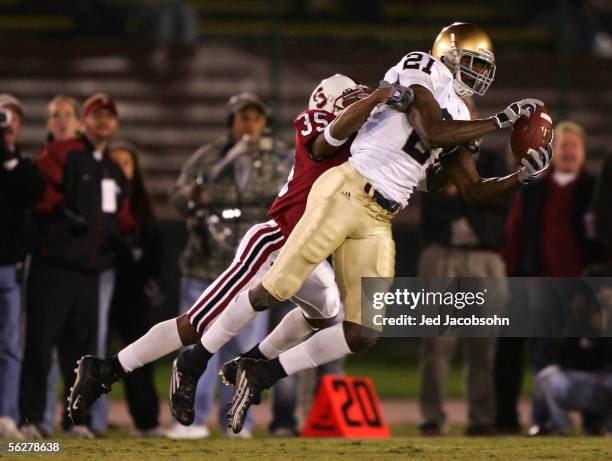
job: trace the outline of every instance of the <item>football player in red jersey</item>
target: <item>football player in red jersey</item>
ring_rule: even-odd
[[[392,104],[405,111],[412,101],[412,92],[398,85],[384,85],[373,91],[345,76],[337,74],[321,82],[312,93],[307,110],[299,114],[294,121],[295,135],[295,162],[287,182],[269,211],[270,221],[253,226],[242,239],[233,262],[203,293],[187,314],[156,324],[142,337],[119,352],[117,356],[103,359],[87,355],[79,361],[69,399],[69,413],[76,425],[84,420],[92,404],[101,394],[109,391],[112,384],[130,372],[187,345],[197,343],[197,350],[183,352],[173,363],[170,402],[172,413],[181,424],[189,425],[193,422],[195,392],[198,379],[205,370],[208,359],[255,317],[227,307],[238,294],[256,285],[270,268],[288,236],[304,212],[309,191],[318,177],[330,168],[345,162],[350,154],[350,139],[375,107],[382,102]],[[299,306],[291,310],[267,338],[244,355],[253,358],[271,359],[296,344],[313,331],[331,324],[342,306],[332,267],[326,261],[322,261],[292,300]],[[233,383],[235,368],[231,362],[224,367],[223,380]],[[190,352],[192,360],[182,361],[183,356]]]

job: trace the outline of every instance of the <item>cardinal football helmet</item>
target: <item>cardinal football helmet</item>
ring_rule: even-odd
[[[313,110],[318,109],[327,111],[336,115],[349,105],[349,100],[354,98],[359,99],[369,94],[370,90],[366,86],[360,85],[350,78],[340,74],[336,74],[321,81],[315,88],[311,95],[308,109]]]

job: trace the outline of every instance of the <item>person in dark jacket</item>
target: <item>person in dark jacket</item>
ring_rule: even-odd
[[[505,265],[498,252],[505,239],[504,225],[511,197],[507,195],[477,206],[465,202],[453,184],[440,191],[421,194],[422,234],[425,245],[419,260],[419,277],[487,277],[488,304],[501,312],[507,297],[507,287],[505,281]],[[466,374],[466,387],[469,403],[469,418],[466,435],[492,435],[495,416],[493,373],[495,346],[495,337],[461,338],[465,352]],[[444,337],[426,337],[421,339],[420,360],[420,371],[421,377],[419,401],[423,421],[420,427],[422,434],[428,436],[441,435],[446,417],[443,407],[449,365],[459,337]],[[481,177],[499,177],[507,175],[509,169],[503,156],[498,153],[483,150],[479,153],[476,165]],[[468,98],[467,103],[473,120],[479,116],[472,101]]]
[[[160,307],[164,300],[158,282],[162,267],[162,243],[159,229],[142,176],[138,158],[139,154],[137,148],[131,144],[123,142],[111,144],[109,149],[111,158],[120,166],[129,183],[130,195],[129,224],[126,228],[121,227],[121,242],[115,264],[116,282],[111,304],[110,327],[115,330],[125,344],[131,343],[146,333],[152,325],[152,310]],[[129,374],[125,379],[125,389],[128,407],[136,428],[135,435],[142,436],[163,436],[164,432],[159,427],[159,400],[154,383],[154,365],[151,363]]]
[[[597,234],[606,248],[607,260],[608,266],[612,265],[612,147],[608,152],[601,171],[594,203],[594,214]]]
[[[81,120],[79,116],[79,102],[74,98],[60,94],[51,99],[47,106],[47,141],[63,141],[78,138],[81,127]],[[52,355],[52,365],[48,376],[47,393],[47,402],[44,419],[42,425],[42,430],[50,434],[53,432],[56,417],[57,399],[57,388],[60,372],[57,348],[54,348]]]
[[[530,185],[517,194],[507,222],[507,241],[502,253],[506,262],[508,275],[519,277],[579,277],[587,265],[594,261],[596,255],[592,222],[591,204],[593,199],[595,179],[583,169],[586,154],[584,130],[576,123],[565,121],[555,127],[553,143],[555,152],[553,167],[544,180]],[[497,412],[496,425],[500,431],[514,433],[520,431],[517,409],[517,404],[522,382],[524,338],[500,338],[498,342],[496,368],[496,396]],[[523,298],[510,300],[515,304],[525,303],[531,308],[540,307],[533,296],[542,294],[535,292],[515,294]],[[544,407],[536,399],[534,407],[535,432],[547,417]],[[537,356],[541,349],[535,344],[533,357],[536,373],[546,360]]]
[[[46,179],[46,189],[42,200],[36,205],[39,240],[33,253],[26,287],[27,305],[26,340],[20,390],[20,403],[22,431],[30,437],[40,437],[39,427],[42,421],[46,402],[45,390],[53,346],[58,346],[61,370],[65,383],[72,382],[75,362],[85,354],[96,354],[99,304],[100,274],[113,266],[119,239],[120,218],[128,215],[127,182],[120,168],[108,155],[107,145],[119,127],[115,102],[108,95],[98,94],[88,98],[83,107],[84,135],[76,139],[45,144],[35,162]],[[62,427],[72,435],[82,437],[91,437],[92,433],[85,427],[74,428],[66,416]]]
[[[42,196],[45,186],[42,176],[30,160],[21,156],[19,141],[23,108],[19,100],[9,94],[2,94],[0,98],[0,108],[5,116],[8,112],[11,121],[7,126],[0,127],[0,438],[21,438],[22,435],[17,428],[19,418],[18,399],[19,375],[21,364],[21,337],[20,319],[22,311],[21,291],[18,279],[19,268],[29,250],[30,220],[30,209]]]

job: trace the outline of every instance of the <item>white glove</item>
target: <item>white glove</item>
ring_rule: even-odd
[[[512,127],[521,116],[529,117],[536,110],[537,106],[543,106],[544,104],[542,101],[535,99],[528,98],[511,104],[503,111],[492,117],[498,129]]]
[[[553,154],[552,144],[548,144],[545,148],[543,146],[537,150],[533,149],[528,149],[528,158],[523,158],[521,162],[523,166],[518,169],[518,178],[521,183],[526,184],[526,183],[540,179],[542,174],[550,165]]]

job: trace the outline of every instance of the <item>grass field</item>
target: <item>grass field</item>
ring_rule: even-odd
[[[406,460],[404,459],[470,461],[493,459],[500,460],[565,460],[580,461],[595,460],[600,461],[612,459],[612,441],[608,438],[578,437],[556,438],[528,438],[524,437],[474,438],[457,437],[425,438],[402,436],[386,440],[300,439],[275,439],[263,437],[250,440],[230,440],[217,436],[198,441],[180,441],[161,439],[135,439],[119,435],[109,438],[83,441],[71,440],[62,440],[62,452],[57,454],[23,454],[8,456],[6,451],[0,451],[0,459],[26,459],[43,458],[57,460],[100,460],[104,459],[121,460],[154,460],[158,459],[195,460],[312,460]],[[404,432],[402,427],[393,432]]]

